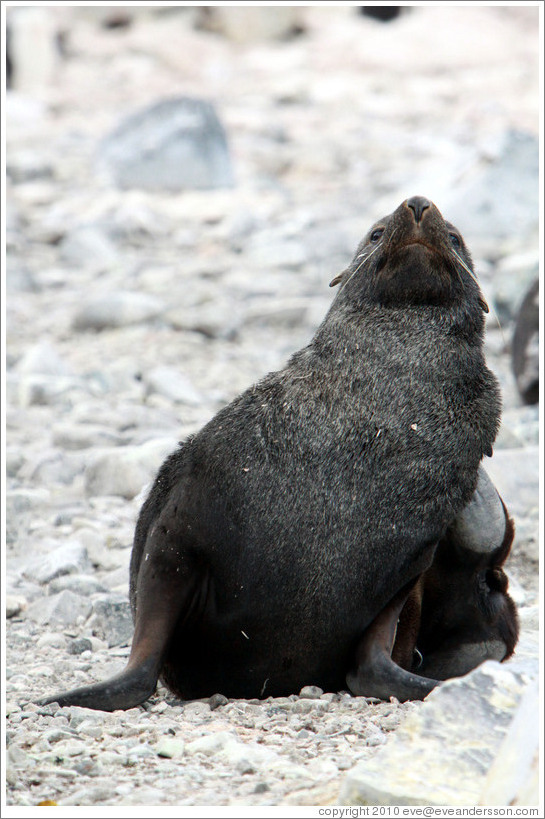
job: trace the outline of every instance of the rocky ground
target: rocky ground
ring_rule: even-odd
[[[111,714],[27,703],[54,690],[104,678],[123,667],[131,634],[127,603],[127,571],[134,523],[147,487],[164,456],[233,397],[308,341],[332,299],[327,282],[343,269],[370,223],[413,194],[427,194],[465,232],[491,309],[486,354],[504,389],[504,417],[490,471],[516,519],[517,537],[509,568],[513,593],[522,611],[521,680],[535,677],[537,651],[538,533],[538,409],[521,405],[510,369],[510,343],[515,312],[537,270],[537,182],[531,160],[538,128],[537,7],[419,7],[384,25],[339,5],[299,9],[303,32],[291,39],[238,43],[228,36],[195,28],[195,12],[139,13],[128,27],[104,28],[96,17],[74,12],[53,22],[65,30],[63,53],[46,86],[15,88],[7,93],[6,578],[7,804],[31,806],[50,802],[62,805],[317,805],[337,802],[347,775],[359,761],[369,760],[429,704],[380,703],[311,689],[281,700],[179,703],[162,688],[141,708]],[[101,139],[132,111],[175,94],[211,99],[227,132],[236,185],[221,190],[171,192],[118,189],[95,162]]]

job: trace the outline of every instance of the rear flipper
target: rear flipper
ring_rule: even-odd
[[[393,696],[401,702],[409,700],[422,700],[438,685],[440,681],[414,674],[400,667],[392,658],[392,654],[399,615],[415,585],[414,580],[400,591],[378,615],[364,633],[356,649],[356,668],[347,674],[346,680],[349,688],[354,695],[373,697],[386,700]]]
[[[119,709],[126,710],[136,706],[148,699],[155,691],[158,675],[156,664],[151,660],[141,662],[133,668],[129,666],[120,674],[104,682],[78,688],[51,696],[37,701],[38,706],[56,702],[62,707],[75,705],[97,710],[112,711]]]
[[[57,702],[62,706],[79,706],[97,710],[111,711],[119,709],[127,710],[141,704],[153,694],[172,636],[179,621],[188,615],[198,582],[198,575],[190,569],[189,555],[179,556],[180,545],[170,533],[173,529],[157,524],[151,530],[143,554],[138,573],[136,593],[135,629],[128,664],[123,672],[104,682],[53,695],[39,701],[40,705]]]

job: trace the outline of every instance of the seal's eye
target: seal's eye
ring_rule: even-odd
[[[454,248],[460,248],[461,244],[459,237],[454,233],[449,233],[449,237]]]
[[[384,228],[378,228],[373,231],[370,236],[370,242],[376,243],[381,237],[384,232]]]

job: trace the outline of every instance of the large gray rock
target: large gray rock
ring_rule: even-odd
[[[128,117],[99,146],[98,165],[104,167],[120,188],[143,188],[149,190],[213,189],[233,186],[233,174],[224,130],[212,105],[204,100],[183,97],[163,100]]]
[[[177,446],[177,440],[170,438],[162,438],[149,441],[140,446],[118,447],[102,451],[88,466],[85,473],[85,488],[87,495],[116,495],[129,499],[134,498],[155,475],[163,461]]]
[[[95,636],[107,641],[109,647],[124,645],[130,641],[134,629],[128,600],[124,596],[112,594],[107,594],[94,601],[92,605],[92,614],[87,624]]]
[[[485,805],[537,805],[539,801],[537,768],[539,753],[539,722],[537,718],[539,711],[539,692],[538,683],[535,679],[526,689],[522,699],[487,777],[480,804]]]
[[[507,239],[514,236],[527,237],[537,232],[539,215],[539,140],[534,134],[510,129],[504,134],[495,156],[483,158],[482,162],[474,166],[452,189],[451,198],[441,203],[441,209],[467,238],[485,236],[489,239]]]
[[[487,775],[528,686],[528,671],[532,666],[524,663],[524,671],[518,670],[515,662],[506,666],[493,661],[489,661],[462,678],[449,680],[433,691],[419,709],[411,714],[374,757],[358,765],[350,772],[342,786],[339,802],[345,805],[472,805],[483,804],[481,800],[487,781]],[[533,675],[537,678],[538,664],[536,659],[533,664]]]
[[[63,575],[80,572],[89,567],[87,552],[84,546],[76,541],[65,543],[47,554],[37,557],[28,564],[23,571],[24,577],[41,583],[47,583]]]
[[[93,609],[89,600],[68,590],[64,590],[58,594],[38,600],[28,606],[27,616],[41,625],[48,624],[67,627],[76,625],[81,617],[85,621]]]

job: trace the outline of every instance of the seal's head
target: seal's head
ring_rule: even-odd
[[[470,254],[459,231],[444,219],[437,207],[423,196],[414,196],[404,201],[394,212],[375,223],[360,244],[349,267],[331,282],[331,286],[341,283],[343,290],[357,292],[365,301],[385,306],[430,305],[447,305],[472,297],[477,300],[483,311],[488,312],[488,308],[477,283]]]

